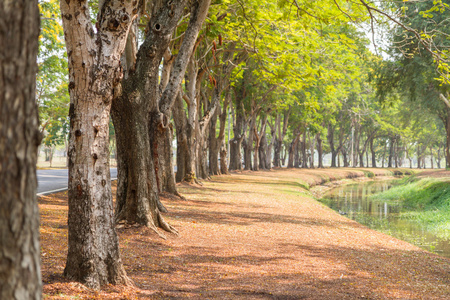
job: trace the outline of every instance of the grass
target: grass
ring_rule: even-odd
[[[448,178],[428,178],[418,179],[414,177],[402,179],[399,185],[381,193],[373,195],[373,199],[385,201],[394,201],[400,203],[403,207],[405,211],[401,216],[405,218],[412,219],[428,229],[433,231],[441,237],[450,238],[450,182]]]

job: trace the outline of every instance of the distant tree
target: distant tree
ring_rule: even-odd
[[[49,160],[51,166],[54,149],[58,145],[67,144],[69,125],[69,120],[68,115],[69,109],[68,76],[68,69],[67,56],[65,51],[64,35],[62,26],[57,17],[60,13],[58,0],[49,0],[39,2],[40,11],[42,18],[41,31],[39,39],[38,67],[39,69],[36,82],[37,88],[36,97],[38,104],[41,123],[40,129],[44,136],[42,143],[46,154],[46,160]]]
[[[37,0],[0,1],[0,4],[0,145],[0,282],[0,299],[41,299],[40,251],[39,234],[39,215],[36,198],[36,189],[37,185],[36,174],[37,148],[40,142],[40,135],[38,127],[38,117],[36,101],[36,81],[39,26],[39,13]]]

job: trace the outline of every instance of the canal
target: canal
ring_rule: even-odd
[[[407,211],[400,202],[386,202],[371,199],[370,195],[384,191],[392,187],[396,181],[372,181],[355,184],[347,185],[335,188],[326,193],[320,200],[324,204],[343,215],[371,228],[388,234],[397,238],[411,243],[424,249],[446,257],[450,257],[450,240],[434,232],[430,232],[425,228],[412,220],[403,216]]]

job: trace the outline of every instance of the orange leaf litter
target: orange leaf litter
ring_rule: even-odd
[[[180,231],[180,236],[167,235],[167,240],[162,239],[150,229],[137,226],[118,229],[122,258],[128,275],[136,286],[105,286],[99,291],[88,289],[81,284],[64,280],[63,273],[67,251],[67,192],[39,198],[41,217],[42,272],[44,284],[44,299],[308,299],[450,299],[450,259],[432,254],[410,244],[367,228],[334,212],[313,199],[305,187],[339,179],[363,176],[363,172],[356,169],[280,170],[235,173],[231,175],[215,176],[201,186],[182,184],[177,187],[187,201],[172,197],[161,199],[170,212],[165,215],[166,220]],[[378,175],[386,175],[386,170],[370,169]]]

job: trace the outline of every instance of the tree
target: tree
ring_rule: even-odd
[[[137,13],[140,1],[100,1],[95,31],[91,22],[90,9],[86,0],[78,1],[61,1],[60,6],[63,23],[69,67],[70,121],[69,154],[69,175],[68,254],[64,273],[66,277],[82,282],[94,289],[108,283],[130,283],[122,264],[119,251],[117,234],[115,230],[109,168],[109,116],[115,88],[121,80],[122,74],[120,59],[125,48],[129,28]]]
[[[0,248],[0,299],[41,299],[40,251],[39,234],[39,215],[36,198],[36,191],[37,183],[36,176],[37,148],[41,140],[38,128],[38,118],[36,100],[36,81],[39,26],[39,12],[37,1],[1,1],[0,6],[0,17],[1,21],[0,32],[0,97]]]
[[[391,95],[397,93],[409,100],[421,103],[421,107],[435,114],[442,122],[446,131],[446,140],[445,155],[448,167],[450,167],[450,108],[447,97],[450,87],[445,78],[445,54],[450,46],[448,39],[448,18],[443,13],[448,5],[448,1],[438,1],[436,3],[426,2],[396,4],[395,6],[401,13],[399,19],[402,23],[398,23],[392,30],[392,42],[390,53],[394,61],[384,61],[374,76],[377,87],[377,96],[383,102]],[[436,6],[438,2],[445,6],[442,11],[433,16],[432,12],[436,10]],[[410,24],[406,29],[402,24],[404,23]],[[421,37],[416,37],[419,32]]]
[[[169,128],[170,114],[185,74],[186,68],[196,43],[198,34],[208,11],[210,0],[199,0],[189,3],[190,19],[183,37],[183,41],[166,80],[159,81],[159,69],[163,56],[167,51],[174,31],[187,5],[187,1],[165,1],[153,7],[152,16],[148,23],[147,34],[144,42],[136,54],[135,62],[127,66],[128,74],[120,84],[114,100],[113,117],[116,129],[119,166],[118,183],[118,192],[116,212],[116,220],[131,223],[137,223],[148,226],[154,229],[161,228],[167,231],[176,233],[177,231],[164,221],[161,214],[162,208],[158,206],[159,198],[159,188],[161,161],[165,157],[160,157],[157,149],[169,143],[167,132]]]
[[[39,114],[41,122],[41,132],[45,135],[42,142],[46,155],[46,160],[49,160],[51,167],[53,152],[56,145],[67,144],[69,124],[68,111],[69,111],[68,74],[67,56],[65,51],[64,35],[62,26],[55,16],[60,16],[59,1],[55,0],[49,1],[41,1],[39,5],[42,18],[41,30],[41,34],[39,38],[39,44],[38,63],[39,71],[37,75],[37,93],[36,97],[39,108]]]

